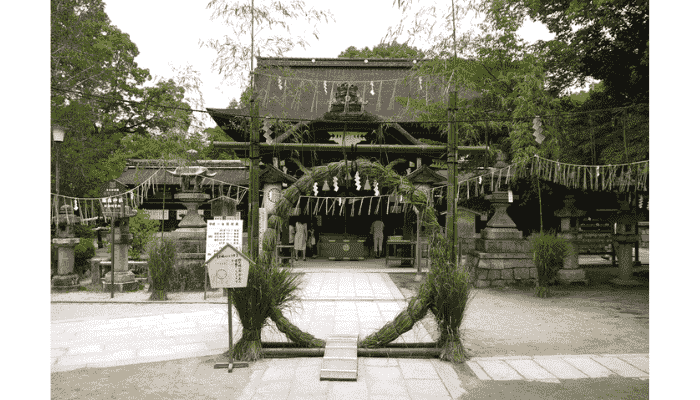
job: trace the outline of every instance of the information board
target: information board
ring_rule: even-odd
[[[205,258],[207,261],[217,252],[223,248],[225,244],[229,244],[237,250],[242,251],[242,242],[243,220],[208,220],[207,223],[206,250],[206,254]]]
[[[148,214],[150,219],[153,220],[168,220],[169,214],[169,210],[162,210],[144,209],[144,211]]]
[[[251,262],[244,254],[233,247],[229,244],[225,244],[223,248],[214,254],[207,262],[208,273],[212,288],[239,288],[247,286],[248,273]]]

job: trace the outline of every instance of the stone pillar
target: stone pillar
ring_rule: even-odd
[[[59,291],[68,291],[77,290],[79,286],[79,276],[74,273],[74,248],[81,240],[74,235],[74,225],[79,222],[79,218],[74,215],[71,205],[65,205],[60,208],[60,214],[56,216],[54,222],[57,223],[56,238],[52,239],[52,243],[58,248],[58,263],[57,274],[52,279],[52,289]]]
[[[576,198],[572,195],[567,195],[564,200],[564,207],[554,212],[554,215],[561,218],[561,233],[556,235],[568,241],[571,251],[564,260],[562,269],[558,271],[557,278],[560,282],[567,283],[578,282],[589,283],[585,276],[585,271],[579,268],[578,260],[579,254],[578,241],[578,218],[585,216],[585,211],[577,209],[574,204]]]
[[[633,268],[633,262],[632,249],[639,240],[639,236],[636,230],[636,214],[630,209],[629,204],[625,201],[620,201],[620,210],[611,220],[615,225],[615,230],[613,235],[613,239],[619,264],[619,273],[618,278],[612,279],[611,283],[624,286],[631,286],[640,285],[642,283],[632,278]]]
[[[100,268],[100,263],[102,259],[95,257],[94,257],[90,259],[91,272],[92,282],[93,284],[97,284],[101,283]]]
[[[58,274],[52,278],[52,286],[54,290],[61,291],[70,291],[77,290],[79,286],[79,276],[73,272],[74,270],[74,247],[80,242],[80,238],[56,238],[51,241],[58,249]]]
[[[120,292],[138,290],[138,284],[133,273],[128,269],[128,249],[133,237],[129,232],[129,218],[116,218],[114,225],[114,234],[115,240],[112,244],[114,251],[114,258],[113,262],[114,268],[114,279],[115,291]],[[112,276],[111,270],[105,274],[103,282],[103,291],[107,292],[111,292]]]

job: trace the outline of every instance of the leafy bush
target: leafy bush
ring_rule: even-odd
[[[93,239],[96,237],[96,233],[91,225],[87,225],[77,224],[74,227],[75,236],[79,238],[82,238]]]
[[[151,220],[149,215],[143,210],[139,209],[136,215],[129,219],[129,232],[134,236],[128,251],[129,258],[133,260],[140,260],[141,256],[148,247],[148,244],[154,240],[159,228],[159,222],[155,220]]]
[[[153,287],[153,291],[150,298],[152,300],[167,300],[167,294],[174,271],[177,254],[176,244],[172,239],[168,238],[154,240],[149,247],[148,253],[149,257],[148,262],[148,268]]]
[[[533,260],[537,270],[537,278],[536,297],[549,297],[550,293],[549,288],[550,284],[556,279],[556,274],[563,266],[564,258],[568,255],[571,250],[569,243],[564,239],[556,236],[553,232],[541,232],[529,236],[530,248],[529,250],[533,257]]]
[[[90,264],[89,260],[95,255],[95,248],[94,244],[93,239],[89,238],[81,238],[79,243],[74,248],[75,253],[74,272],[80,276],[81,276],[90,268]]]
[[[175,266],[169,285],[169,291],[204,291],[204,282],[205,264],[196,264],[198,265]]]

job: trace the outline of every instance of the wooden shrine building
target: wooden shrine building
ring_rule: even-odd
[[[446,184],[445,176],[436,172],[446,161],[445,147],[447,123],[428,127],[413,120],[406,107],[412,101],[445,101],[448,91],[445,81],[415,75],[415,68],[422,60],[400,59],[359,59],[259,58],[254,77],[259,115],[262,125],[260,141],[268,146],[260,152],[260,160],[266,167],[260,179],[263,197],[261,208],[270,211],[286,186],[302,176],[306,170],[333,162],[345,161],[351,170],[353,161],[362,158],[388,166],[391,162],[395,171],[419,186],[429,195],[433,186]],[[371,245],[370,226],[377,218],[384,222],[384,237],[393,236],[411,237],[415,235],[415,216],[389,186],[369,179],[358,172],[352,176],[339,176],[330,181],[318,182],[313,193],[303,193],[289,222],[299,219],[314,229],[320,257],[335,257],[341,246],[351,259],[367,257]],[[244,105],[241,109],[207,109],[215,121],[240,146],[235,150],[238,157],[247,157],[247,147],[243,144],[250,141],[250,105]],[[476,163],[483,151],[461,149],[460,156]],[[384,150],[370,149],[367,145],[381,145]],[[462,93],[462,97],[476,96],[476,93]],[[282,242],[288,242],[289,238],[282,237]]]

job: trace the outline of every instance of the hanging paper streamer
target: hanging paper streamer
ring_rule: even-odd
[[[376,110],[379,111],[381,108],[381,97],[382,91],[383,81],[380,81],[379,91],[378,93],[376,106]]]
[[[393,110],[394,108],[394,104],[396,93],[396,88],[398,81],[396,80],[394,80],[394,86],[393,90],[389,103],[388,110]]]
[[[374,88],[374,83],[372,80],[370,83],[371,88],[370,93],[373,97],[375,95]]]
[[[317,89],[318,83],[316,82],[313,83],[314,87],[313,92],[314,92],[311,104],[310,112],[314,112],[315,110],[315,105],[317,110],[318,96],[318,91]]]
[[[333,97],[335,86],[335,82],[332,82],[332,84],[329,96],[328,105],[328,111],[331,111],[333,101]]]

